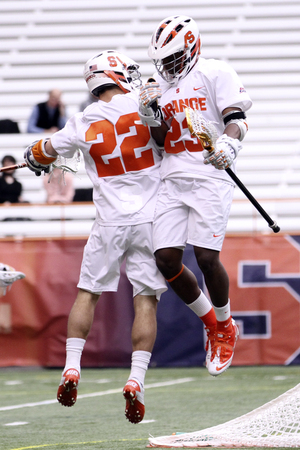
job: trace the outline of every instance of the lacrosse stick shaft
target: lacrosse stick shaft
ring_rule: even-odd
[[[226,171],[236,184],[250,201],[253,205],[267,222],[269,226],[273,231],[274,233],[278,233],[280,231],[280,227],[277,224],[267,213],[253,196],[237,176],[230,168],[227,168]]]
[[[197,111],[189,107],[186,107],[185,110],[186,117],[189,130],[192,135],[197,137],[202,144],[203,148],[210,152],[214,151],[214,150],[218,135],[213,123],[214,122],[206,121],[201,114]],[[280,230],[280,229],[276,222],[272,220],[272,219],[252,195],[241,181],[231,169],[225,169],[228,174],[242,191],[249,200],[267,222],[270,228],[277,234]]]
[[[10,171],[11,170],[15,170],[21,168],[27,167],[27,165],[24,161],[24,163],[14,164],[16,165],[7,166],[0,168],[0,172]]]

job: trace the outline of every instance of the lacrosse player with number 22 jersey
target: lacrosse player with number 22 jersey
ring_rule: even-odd
[[[123,391],[126,402],[125,415],[130,422],[137,423],[143,419],[145,411],[144,400],[144,380],[156,336],[156,310],[161,294],[167,289],[165,281],[155,263],[152,240],[152,225],[156,200],[160,179],[161,152],[152,138],[148,127],[143,126],[138,115],[138,96],[133,89],[141,85],[139,66],[131,59],[115,51],[105,51],[90,59],[85,65],[84,74],[89,90],[98,100],[68,120],[64,128],[51,137],[34,143],[25,150],[25,159],[30,169],[39,174],[52,164],[58,155],[71,158],[79,147],[83,155],[86,171],[93,184],[93,200],[96,207],[96,218],[84,251],[78,287],[78,294],[69,316],[66,349],[66,362],[57,394],[58,401],[65,406],[72,406],[76,402],[78,385],[80,378],[80,365],[81,355],[93,321],[95,307],[102,292],[118,290],[121,262],[126,258],[126,274],[133,287],[135,317],[132,330],[132,345],[133,349],[130,375]]]
[[[225,371],[231,364],[239,330],[231,316],[229,296],[229,282],[227,272],[219,260],[219,256],[225,235],[233,194],[234,184],[224,169],[230,167],[235,171],[235,160],[242,147],[241,143],[247,131],[246,112],[251,106],[252,102],[235,71],[224,61],[200,58],[201,41],[197,25],[191,17],[178,15],[166,18],[155,29],[149,47],[148,53],[157,71],[140,92],[140,116],[143,123],[150,125],[153,137],[164,150],[161,172],[162,179],[155,214],[153,236],[154,250],[158,267],[175,292],[203,321],[207,332],[206,365],[210,374],[216,376]],[[200,141],[189,133],[185,112],[186,106],[200,112],[205,120],[213,122],[219,134],[213,152],[204,149]],[[198,265],[202,272],[213,306],[204,301],[195,276],[182,262],[183,251],[187,243],[193,246]]]

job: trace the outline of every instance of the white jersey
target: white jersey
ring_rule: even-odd
[[[162,179],[173,177],[214,178],[225,180],[233,184],[232,180],[224,170],[217,170],[211,165],[204,165],[202,153],[203,148],[197,138],[192,138],[188,129],[184,108],[187,106],[200,111],[204,118],[209,121],[213,121],[219,136],[223,134],[224,126],[222,118],[222,111],[228,107],[239,107],[245,112],[252,106],[252,102],[235,71],[224,61],[200,58],[189,74],[179,81],[177,85],[172,87],[157,74],[153,76],[161,86],[162,92],[160,103],[165,121],[171,126],[165,140],[165,152],[161,168]],[[230,168],[234,170],[234,165]]]
[[[156,196],[160,180],[159,168],[161,161],[161,155],[150,135],[149,128],[142,125],[138,115],[138,99],[135,93],[115,95],[109,103],[100,100],[90,105],[82,112],[76,114],[67,122],[66,126],[51,137],[52,146],[60,156],[72,157],[77,149],[81,150],[84,158],[86,171],[93,184],[93,198],[97,211],[97,221],[104,226],[139,224],[149,222],[153,220]]]

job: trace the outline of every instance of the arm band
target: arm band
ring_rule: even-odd
[[[225,125],[225,127],[232,123],[236,124],[239,128],[240,130],[240,134],[239,141],[243,140],[248,130],[248,127],[246,119],[246,114],[242,111],[238,111],[234,110],[236,111],[231,111],[224,116],[223,117],[223,121]]]
[[[223,116],[223,121],[225,125],[226,126],[230,121],[235,120],[246,119],[246,114],[242,111],[235,110],[229,112]]]

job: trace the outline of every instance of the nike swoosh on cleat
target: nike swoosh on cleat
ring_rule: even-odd
[[[227,366],[227,363],[221,366],[215,368],[217,369],[215,370],[219,371],[223,369],[223,368]]]

